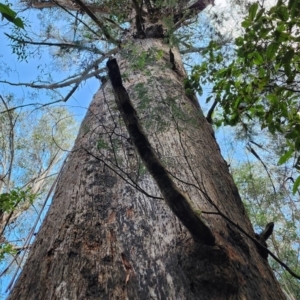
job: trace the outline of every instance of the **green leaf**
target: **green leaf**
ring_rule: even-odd
[[[264,61],[262,56],[257,52],[254,52],[253,54],[254,58],[253,61],[256,65],[260,65],[263,64]]]
[[[12,190],[8,193],[4,193],[0,194],[0,210],[6,212],[10,212],[22,201],[24,201],[29,200],[31,204],[34,199],[35,199],[37,195],[30,192],[30,189],[24,190],[22,190],[18,188],[14,189],[16,190]]]
[[[258,21],[262,16],[265,11],[265,8],[264,8],[260,9],[260,10],[257,14],[255,20],[256,21]]]
[[[2,19],[4,19],[4,18],[10,22],[12,22],[13,23],[15,19],[13,19],[15,18],[7,14],[3,13],[2,14]]]
[[[10,254],[12,255],[16,254],[17,251],[15,250],[11,244],[5,242],[0,245],[0,261],[4,258],[6,254]]]
[[[299,132],[295,131],[297,130],[292,130],[292,131],[287,133],[285,136],[288,140],[289,139],[293,140],[299,136]]]
[[[285,63],[290,63],[290,62],[294,56],[295,52],[294,49],[291,49],[287,51],[284,56],[282,60],[284,64]]]
[[[280,22],[277,24],[276,31],[280,33],[285,31],[286,29],[286,23],[284,22]]]
[[[15,18],[16,14],[16,12],[14,12],[14,11],[10,9],[8,5],[3,5],[5,4],[0,3],[0,11],[3,15],[4,18],[6,16],[4,15],[11,17],[11,18]]]
[[[291,9],[292,5],[296,2],[294,1],[298,2],[295,0],[289,0],[288,4],[288,8]]]
[[[286,7],[285,6],[281,6],[277,11],[277,14],[280,19],[284,21],[287,21],[289,18],[289,13]]]
[[[300,175],[295,181],[293,187],[293,193],[294,195],[297,191],[300,184]]]
[[[290,38],[290,36],[285,32],[281,32],[275,31],[274,37],[275,35],[275,40],[279,43],[285,42],[289,40]]]
[[[265,69],[262,67],[260,67],[259,70],[259,77],[261,77],[261,78],[265,76]]]
[[[249,19],[250,21],[254,20],[258,7],[258,3],[257,2],[253,4],[252,4],[250,8],[249,9]]]
[[[244,39],[242,37],[238,37],[237,39],[236,37],[235,44],[238,46],[242,46],[244,42]]]
[[[283,65],[285,73],[288,78],[290,78],[292,75],[291,65],[288,63],[287,63]]]
[[[18,17],[12,22],[18,27],[24,29],[24,24],[22,20]]]
[[[10,9],[8,5],[3,5],[5,4],[0,3],[0,12],[2,13],[2,17],[9,21],[10,22],[14,23],[17,27],[24,29],[24,24],[22,20],[18,17],[16,17],[17,13]]]
[[[262,77],[258,82],[257,82],[259,90],[262,90],[269,82],[269,77],[267,76]]]
[[[244,20],[241,24],[243,28],[247,28],[251,26],[251,21],[248,20]]]
[[[296,14],[299,13],[299,3],[296,3],[299,1],[296,1],[292,4],[291,9],[291,14],[290,12],[291,18],[293,18],[298,15]]]
[[[272,43],[268,45],[266,52],[267,59],[271,60],[274,56],[279,47],[280,44],[277,42],[272,42]]]
[[[265,38],[272,29],[273,28],[262,28],[260,32],[260,36],[261,38]]]

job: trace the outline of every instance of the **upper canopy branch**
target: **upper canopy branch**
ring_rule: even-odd
[[[70,10],[80,11],[81,7],[77,5],[71,0],[54,0],[56,1],[50,0],[22,0],[20,1],[25,3],[30,7],[39,9],[46,8],[56,7],[57,5],[58,4]],[[92,4],[88,4],[89,8],[93,10],[94,12],[103,13],[110,13],[110,11],[109,7],[105,4],[106,5]]]
[[[25,82],[15,83],[8,81],[4,80],[0,80],[0,83],[2,83],[14,86],[25,86],[33,88],[46,89],[53,89],[67,87],[73,84],[75,84],[79,83],[100,73],[105,71],[105,68],[101,68],[96,70],[92,72],[88,72],[88,73],[85,71],[80,74],[73,79],[68,80],[69,78],[64,80],[64,81],[51,84],[38,84]]]
[[[92,62],[81,74],[73,76],[59,82],[48,84],[39,84],[26,82],[16,83],[11,82],[4,80],[0,80],[0,83],[8,84],[14,86],[25,86],[34,88],[55,89],[60,88],[67,87],[73,84],[79,85],[82,81],[97,75],[101,73],[106,71],[106,69],[104,68],[97,69],[97,66],[101,63],[109,56],[115,53],[116,53],[117,49],[115,48],[108,52],[106,56],[102,56],[98,59]],[[95,70],[91,72],[92,69],[96,69]]]
[[[89,16],[99,27],[102,31],[103,34],[107,40],[108,41],[113,42],[114,44],[118,44],[121,42],[116,40],[110,35],[110,34],[107,28],[104,23],[99,19],[101,18],[97,18],[94,13],[90,10],[88,6],[80,0],[74,0],[81,8],[84,12],[86,12]]]
[[[105,55],[105,53],[95,47],[88,47],[80,44],[74,43],[59,43],[43,42],[39,42],[27,40],[15,37],[6,33],[3,33],[7,36],[12,40],[17,42],[19,43],[23,43],[31,45],[37,45],[53,47],[68,48],[73,48],[81,50],[85,50],[91,52],[103,55]]]

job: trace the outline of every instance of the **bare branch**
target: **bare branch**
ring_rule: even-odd
[[[21,0],[21,2],[25,2],[29,5],[27,6],[38,9],[49,8],[60,6],[64,5],[66,9],[73,11],[80,11],[81,7],[73,3],[73,1],[59,1],[51,0],[47,1],[35,0]],[[110,11],[107,5],[102,5],[96,4],[98,5],[92,4],[88,4],[88,7],[93,11],[99,13],[106,13],[106,14],[110,13]]]
[[[206,49],[208,48],[206,47],[190,47],[190,46],[184,50],[180,50],[180,52],[182,55],[192,53],[198,52],[197,53],[201,52]]]
[[[54,104],[64,101],[62,100],[59,100],[51,102],[45,104],[37,103],[33,103],[21,105],[14,107],[10,108],[7,110],[1,111],[0,114],[8,112],[21,108],[31,106],[37,106],[38,104],[39,108],[40,108]]]
[[[263,166],[265,170],[266,171],[271,183],[275,194],[276,194],[276,189],[271,176],[269,172],[267,167],[263,161],[257,153],[251,146],[248,142],[248,145],[246,146],[247,150],[251,153],[260,161]]]
[[[105,55],[107,56],[103,56],[98,59],[94,61],[79,75],[74,77],[70,80],[66,79],[62,81],[56,83],[50,84],[46,84],[24,83],[13,83],[5,80],[0,82],[14,86],[25,86],[33,88],[46,89],[54,89],[61,88],[69,86],[73,84],[77,84],[75,89],[72,93],[75,91],[78,86],[82,81],[92,77],[99,74],[100,73],[106,71],[106,68],[96,69],[95,71],[91,72],[90,71],[96,66],[102,62],[108,57],[112,55],[117,52],[118,48],[114,48]],[[69,96],[68,98],[72,95],[67,95]]]
[[[83,45],[71,43],[60,43],[42,42],[37,42],[21,39],[15,37],[6,33],[3,33],[7,36],[12,40],[17,42],[19,43],[23,43],[33,45],[37,45],[54,47],[67,48],[75,48],[80,50],[84,50],[99,54],[104,55],[106,54],[100,50],[96,48],[87,47]]]
[[[82,9],[83,11],[87,13],[90,18],[97,24],[102,31],[107,40],[108,41],[113,43],[117,45],[119,45],[121,42],[114,39],[109,33],[104,23],[96,17],[94,13],[90,10],[88,6],[87,6],[80,0],[74,0]]]
[[[82,81],[92,77],[100,73],[105,71],[105,67],[97,70],[87,74],[86,70],[74,79],[65,81],[62,83],[44,84],[24,83],[25,82],[18,83],[14,83],[7,81],[0,81],[0,83],[3,83],[14,86],[25,86],[33,88],[44,89],[53,89],[67,87],[73,84],[78,84]],[[91,69],[90,67],[89,70]]]
[[[78,18],[78,16],[73,14],[73,13],[69,11],[70,10],[61,5],[55,0],[53,0],[53,4],[54,3],[59,7],[65,11],[67,13],[72,16],[81,23],[91,32],[96,36],[100,37],[101,39],[101,35],[100,35],[96,32],[88,25],[82,20]]]
[[[9,189],[11,176],[12,169],[14,158],[15,147],[14,146],[14,130],[15,122],[13,121],[13,117],[7,105],[7,104],[1,95],[0,94],[0,98],[2,102],[6,109],[8,115],[9,123],[9,147],[10,155],[9,166],[5,175],[4,178],[5,178],[7,174],[7,178],[8,177],[6,184],[8,189]]]
[[[217,106],[218,102],[218,101],[219,100],[215,99],[207,114],[206,118],[209,123],[211,124],[213,123],[212,119],[212,115],[216,106]]]

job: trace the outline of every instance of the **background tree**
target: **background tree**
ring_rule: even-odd
[[[251,221],[256,231],[261,232],[264,228],[266,223],[273,221],[275,224],[275,230],[269,242],[270,249],[283,261],[290,267],[297,272],[298,266],[299,239],[298,228],[299,217],[298,194],[292,195],[293,183],[291,179],[294,176],[295,170],[292,163],[287,162],[279,166],[277,165],[278,157],[278,153],[282,152],[282,145],[285,139],[279,135],[262,135],[259,128],[252,135],[253,141],[251,142],[244,138],[242,126],[240,132],[235,130],[231,137],[226,134],[226,140],[222,145],[222,151],[225,155],[227,161],[230,165],[230,169],[232,173]],[[289,295],[290,299],[299,299],[299,282],[283,270],[281,266],[270,257],[269,259],[270,264],[278,279],[282,285],[283,290]],[[237,150],[237,144],[240,150],[235,154]],[[231,131],[227,128],[226,132]]]
[[[30,208],[38,214],[40,203],[45,199],[65,156],[65,149],[70,147],[76,124],[72,115],[63,107],[44,108],[37,111],[25,110],[17,110],[11,109],[19,104],[13,95],[8,95],[4,97],[0,95],[1,101],[0,108],[1,112],[0,139],[0,171],[1,175],[0,190],[0,213],[1,246],[0,257],[4,258],[6,253],[22,255],[22,250],[28,249],[30,240],[24,244],[22,240],[30,233],[32,227],[26,224],[22,234],[18,234],[16,229],[22,222],[18,217]],[[17,259],[15,255],[12,260],[6,256],[8,261],[6,265],[2,261],[1,276],[7,272],[7,267]],[[19,241],[11,243],[12,238]]]

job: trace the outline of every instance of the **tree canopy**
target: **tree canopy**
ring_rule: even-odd
[[[299,155],[300,145],[299,76],[299,32],[300,28],[299,9],[299,1],[290,1],[278,1],[276,5],[268,9],[258,3],[254,3],[250,6],[248,15],[242,23],[244,33],[235,40],[235,46],[230,54],[233,59],[227,59],[222,53],[227,50],[212,40],[206,51],[202,64],[194,67],[190,78],[193,86],[197,89],[209,82],[213,84],[212,94],[207,97],[207,101],[214,100],[214,107],[217,103],[220,109],[215,115],[214,122],[217,126],[223,124],[233,126],[239,124],[243,126],[243,130],[250,138],[254,125],[262,130],[266,128],[271,134],[279,134],[285,137],[285,142],[282,146],[282,151],[278,160],[279,165],[294,159],[293,165],[298,172],[300,168],[300,159]],[[294,178],[293,194],[297,192],[300,184],[300,175]]]

